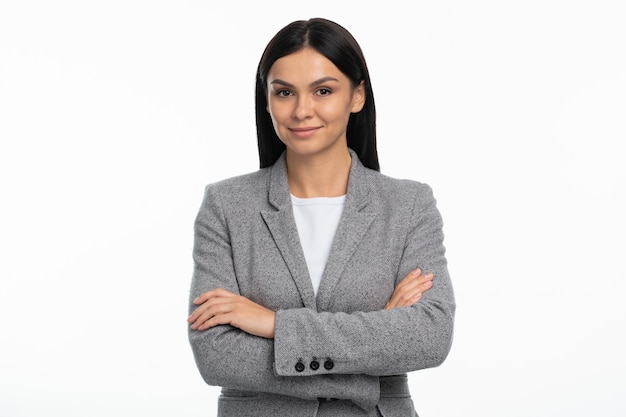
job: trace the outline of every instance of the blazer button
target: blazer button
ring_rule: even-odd
[[[295,366],[295,367],[296,372],[303,372],[305,368],[305,364],[300,361],[298,361]]]
[[[315,371],[318,370],[320,365],[318,361],[314,360],[310,362],[310,368]]]
[[[329,370],[333,369],[334,365],[334,363],[331,359],[327,359],[324,363],[324,368],[327,370]]]

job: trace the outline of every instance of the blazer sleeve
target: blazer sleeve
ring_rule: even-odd
[[[308,309],[297,309],[277,311],[274,345],[275,351],[275,365],[277,374],[286,376],[320,374],[364,374],[380,376],[398,374],[440,365],[448,355],[452,343],[455,302],[450,278],[448,273],[443,242],[442,220],[430,187],[419,183],[411,216],[407,221],[408,232],[404,232],[406,239],[396,279],[396,284],[413,269],[417,267],[434,274],[433,287],[413,306],[377,311],[348,313],[336,312],[315,312]],[[308,367],[302,372],[295,371],[294,364],[298,360],[306,362],[312,360],[328,361],[334,365],[313,371]]]
[[[307,399],[316,399],[320,397],[337,398],[351,400],[363,408],[372,407],[378,402],[380,389],[378,377],[363,375],[319,375],[303,378],[277,375],[274,371],[274,341],[252,335],[228,325],[220,325],[204,331],[196,331],[189,328],[188,336],[197,366],[206,384],[243,390],[272,393]],[[233,261],[227,224],[222,210],[218,187],[209,184],[205,191],[205,196],[194,225],[194,268],[189,301],[189,314],[197,307],[192,302],[200,293],[220,287],[239,294]]]

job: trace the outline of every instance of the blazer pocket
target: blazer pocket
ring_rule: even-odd
[[[218,399],[218,406],[217,417],[280,417],[284,416],[295,417],[311,417],[316,414],[317,406],[317,401],[308,401],[300,399],[236,390],[228,390],[224,394],[224,389]]]
[[[381,394],[378,406],[379,413],[383,417],[417,417],[413,402],[411,398],[408,383],[408,377],[405,375],[380,377],[381,390]]]
[[[222,388],[220,397],[218,398],[227,400],[232,399],[241,400],[258,398],[259,394],[258,392],[246,391],[226,388]]]
[[[379,398],[378,409],[382,417],[418,417],[418,416],[415,410],[413,402],[410,396],[404,395],[395,397],[388,396]]]

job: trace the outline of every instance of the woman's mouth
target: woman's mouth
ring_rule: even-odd
[[[292,132],[292,134],[298,138],[305,139],[310,137],[314,135],[320,128],[318,127],[299,127],[297,128],[292,128],[288,129]]]

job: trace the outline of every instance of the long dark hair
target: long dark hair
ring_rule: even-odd
[[[347,127],[347,146],[354,150],[363,164],[367,167],[379,171],[379,165],[376,144],[376,118],[374,98],[366,62],[360,47],[352,35],[344,28],[338,24],[323,18],[315,18],[308,20],[294,21],[279,31],[268,44],[259,62],[256,79],[256,120],[260,168],[272,166],[286,148],[275,132],[267,107],[267,75],[274,62],[280,58],[300,50],[305,47],[312,47],[327,58],[343,73],[349,78],[354,88],[363,81],[366,95],[366,100],[362,111],[350,115]]]

